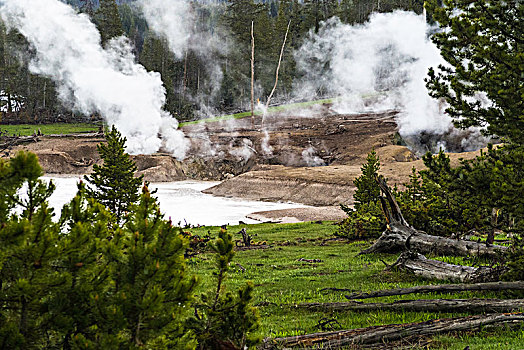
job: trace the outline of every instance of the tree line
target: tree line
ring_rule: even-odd
[[[149,70],[160,72],[167,94],[166,110],[180,120],[194,119],[203,105],[219,112],[247,109],[250,93],[251,22],[254,22],[256,95],[264,102],[273,88],[278,60],[283,40],[289,23],[289,33],[279,74],[280,78],[275,94],[275,100],[288,98],[291,93],[294,79],[299,78],[292,52],[299,47],[310,30],[318,31],[322,21],[337,15],[345,23],[355,24],[365,22],[372,12],[389,12],[399,9],[423,13],[423,0],[282,0],[262,1],[244,0],[218,1],[213,3],[191,2],[191,10],[196,20],[195,25],[203,35],[221,38],[231,49],[226,51],[213,49],[205,54],[189,47],[182,58],[176,58],[170,51],[166,41],[155,35],[141,14],[135,10],[131,1],[99,0],[68,0],[69,4],[90,17],[100,32],[103,46],[113,37],[125,34],[131,43],[137,60]],[[13,30],[9,31],[0,22],[0,104],[1,122],[56,121],[81,117],[71,112],[70,106],[66,106],[59,100],[56,86],[52,80],[31,73],[28,67],[34,53],[23,36]],[[210,67],[209,61],[214,61],[214,67]]]

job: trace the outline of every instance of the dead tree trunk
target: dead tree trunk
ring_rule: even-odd
[[[252,20],[251,27],[251,118],[252,126],[254,129],[254,59],[255,49],[254,28],[254,23]]]
[[[389,296],[405,295],[410,294],[433,293],[445,293],[467,291],[492,291],[515,290],[524,290],[524,281],[518,281],[514,282],[492,282],[468,284],[452,284],[430,285],[416,286],[412,287],[366,292],[353,293],[344,297],[351,300],[356,299],[365,299]]]
[[[275,82],[274,86],[268,98],[267,99],[266,105],[266,109],[268,109],[272,97],[277,87],[278,82],[279,78],[279,72],[286,43],[291,21],[289,21],[287,27],[282,46],[280,54],[276,71]]]
[[[416,275],[427,279],[448,280],[455,282],[465,283],[490,282],[498,281],[503,271],[501,268],[477,267],[449,264],[441,261],[428,259],[424,256],[420,254],[409,251],[402,253],[394,264],[388,268],[395,268],[410,272]]]
[[[418,231],[409,225],[404,218],[397,203],[385,181],[382,177],[378,177],[377,181],[385,198],[381,197],[381,202],[388,225],[386,230],[370,248],[362,251],[358,254],[377,253],[391,253],[412,250],[422,254],[430,254],[454,256],[477,256],[492,257],[496,256],[498,252],[505,251],[507,247],[469,241],[452,239],[443,237],[429,235],[422,231]],[[386,203],[389,203],[389,210]]]
[[[497,326],[510,324],[521,324],[524,320],[524,313],[497,313],[497,314],[450,318],[433,320],[419,323],[397,324],[378,326],[349,330],[343,330],[272,339],[266,339],[261,347],[263,349],[296,348],[305,349],[317,348],[334,349],[356,345],[360,347],[367,347],[376,348],[377,345],[386,343],[402,341],[412,341],[419,338],[454,332],[467,331],[475,331],[485,327]]]
[[[371,303],[349,302],[319,303],[309,303],[299,304],[294,307],[315,311],[345,311],[366,312],[379,310],[397,312],[397,311],[428,312],[470,313],[478,314],[499,312],[501,313],[518,311],[524,309],[524,299],[421,299],[417,300],[401,300],[390,303]]]

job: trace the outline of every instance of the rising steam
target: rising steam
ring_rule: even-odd
[[[297,67],[304,76],[296,86],[295,91],[299,91],[302,98],[321,95],[342,96],[334,106],[335,111],[342,113],[354,113],[395,109],[400,110],[397,121],[400,135],[420,151],[430,150],[435,151],[440,147],[452,151],[472,150],[479,147],[486,141],[477,130],[469,130],[464,134],[453,128],[451,118],[444,113],[445,104],[430,97],[424,82],[429,67],[445,63],[441,57],[438,49],[427,36],[428,28],[424,16],[409,12],[398,11],[385,14],[373,14],[367,23],[354,26],[343,24],[335,17],[325,22],[317,34],[311,32],[308,39],[296,53]],[[419,135],[426,135],[424,140]]]
[[[183,54],[186,50],[192,32],[191,29],[195,20],[192,12],[190,12],[190,6],[188,0],[139,0],[138,3],[150,28],[154,31],[161,37],[167,40],[170,49],[178,59],[183,58]]]
[[[205,8],[209,11],[214,11],[213,8],[221,5],[213,0],[203,0],[193,3],[189,0],[138,0],[137,4],[141,10],[151,30],[159,37],[166,40],[170,49],[177,59],[184,59],[189,50],[198,57],[203,65],[206,79],[199,80],[200,88],[196,94],[185,94],[185,98],[195,103],[199,109],[198,113],[202,117],[208,117],[216,113],[214,105],[216,99],[220,92],[223,75],[221,57],[225,56],[229,48],[228,41],[224,33],[219,33],[215,30],[205,29],[209,24],[202,22],[197,14],[198,8]],[[182,88],[180,93],[185,92]]]
[[[109,124],[114,124],[128,140],[126,149],[133,154],[148,154],[156,152],[163,146],[180,160],[184,157],[189,145],[181,131],[177,130],[177,121],[162,109],[165,102],[165,91],[159,73],[147,72],[141,65],[136,64],[127,40],[123,37],[112,40],[104,50],[100,43],[100,35],[95,26],[85,15],[77,14],[71,7],[56,0],[2,0],[0,4],[0,16],[9,28],[15,28],[23,34],[34,49],[35,55],[30,64],[30,69],[33,73],[48,76],[58,84],[60,98],[66,103],[86,114],[100,113]]]

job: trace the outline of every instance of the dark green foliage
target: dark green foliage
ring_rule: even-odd
[[[108,275],[111,281],[104,294],[97,294],[94,301],[99,321],[97,330],[106,335],[106,341],[117,343],[124,347],[146,345],[162,348],[172,347],[179,348],[191,346],[192,342],[183,327],[184,309],[190,299],[192,291],[196,283],[195,277],[186,276],[184,254],[188,242],[182,237],[180,228],[174,227],[170,221],[164,220],[155,198],[152,197],[145,185],[139,202],[131,207],[131,211],[124,227],[116,230],[106,253],[109,270]],[[96,336],[89,340],[97,345],[101,343]]]
[[[433,97],[445,99],[449,106],[446,111],[454,119],[456,124],[462,127],[477,126],[485,127],[489,134],[506,137],[514,143],[524,144],[524,119],[523,115],[524,105],[524,86],[522,74],[524,63],[524,29],[521,22],[524,17],[524,3],[520,1],[498,1],[444,0],[444,7],[439,7],[435,0],[429,2],[427,7],[432,16],[444,30],[434,35],[433,40],[450,66],[439,66],[438,70],[430,69],[427,84]],[[491,103],[481,103],[477,97],[483,93]]]
[[[42,172],[35,155],[21,152],[9,161],[0,161],[0,190],[3,214],[0,226],[0,348],[5,349],[194,349],[197,345],[204,350],[218,344],[233,344],[239,348],[255,344],[258,338],[252,334],[258,325],[256,311],[251,305],[253,286],[249,284],[238,290],[237,294],[224,293],[223,283],[234,252],[231,237],[224,232],[210,247],[217,253],[218,269],[217,288],[205,295],[197,305],[201,319],[186,321],[197,279],[186,272],[185,257],[188,242],[182,230],[163,218],[156,200],[145,185],[137,203],[131,204],[124,224],[116,228],[113,216],[104,206],[89,196],[84,184],[79,182],[77,195],[64,207],[58,222],[52,222],[53,212],[47,207],[47,199],[55,187],[38,180]],[[22,186],[28,188],[27,195],[17,194]],[[22,206],[19,212],[9,212],[15,205]]]
[[[35,154],[20,152],[7,163],[0,164],[0,192],[3,198],[2,210],[12,208],[17,204],[22,210],[21,214],[4,212],[0,222],[0,292],[0,321],[0,347],[27,348],[24,344],[42,344],[43,326],[45,320],[39,311],[43,306],[49,287],[61,282],[60,276],[50,270],[59,253],[59,248],[55,243],[58,239],[58,226],[51,221],[53,215],[46,202],[54,188],[52,183],[46,184],[38,178],[43,174]],[[24,184],[27,189],[25,194],[17,193]]]
[[[380,195],[380,189],[376,181],[380,167],[380,161],[374,149],[367,156],[366,161],[361,168],[362,174],[354,180],[354,185],[356,186],[356,190],[353,196],[354,200],[354,209],[341,204],[341,208],[349,215],[339,225],[336,235],[353,239],[361,239],[377,237],[383,232],[386,227],[386,221],[384,217],[379,199]]]
[[[453,233],[460,234],[472,230],[482,233],[488,233],[496,229],[509,228],[524,217],[522,193],[524,186],[521,179],[524,174],[524,148],[509,144],[496,148],[490,145],[487,150],[474,159],[461,162],[460,166],[452,168],[448,157],[442,152],[435,156],[429,154],[424,157],[424,162],[428,169],[420,172],[423,181],[416,191],[422,192],[413,200],[407,200],[406,194],[401,195],[401,203],[407,210],[411,210],[410,206],[421,208],[411,213],[414,217],[413,224],[416,228],[425,229],[432,234],[449,235]]]
[[[503,279],[513,281],[520,281],[524,280],[524,220],[522,220],[510,231],[513,235],[512,242],[511,246],[505,257],[506,263],[507,272],[503,275]]]
[[[354,195],[355,208],[358,210],[360,206],[364,204],[375,203],[379,202],[380,189],[376,181],[376,178],[380,169],[380,161],[374,149],[367,155],[366,161],[361,168],[362,175],[358,177],[353,181],[356,188]]]
[[[101,36],[101,41],[104,46],[110,39],[120,36],[124,34],[122,24],[117,5],[115,0],[100,0],[100,5],[98,9],[95,13],[93,17]]]
[[[386,223],[380,203],[367,203],[362,205],[356,210],[345,207],[350,210],[346,210],[348,217],[346,218],[338,224],[338,228],[334,235],[351,239],[366,239],[379,237],[386,227]]]
[[[234,255],[234,243],[231,235],[222,229],[214,242],[210,242],[209,247],[216,253],[217,271],[217,281],[215,291],[202,295],[195,308],[195,316],[189,319],[189,326],[196,335],[199,349],[217,349],[230,348],[243,349],[247,347],[251,348],[260,341],[259,337],[254,333],[258,327],[258,315],[255,308],[250,305],[252,299],[253,283],[248,283],[237,291],[236,295],[230,292],[225,292],[224,282],[226,278],[227,271]]]
[[[436,157],[428,153],[424,157],[424,162],[428,169],[418,173],[413,169],[405,191],[396,193],[397,200],[405,218],[413,227],[433,235],[448,236],[455,234],[463,233],[469,229],[463,214],[463,210],[459,207],[462,194],[455,191],[457,171],[451,167],[449,157],[441,151]]]
[[[122,221],[125,215],[129,210],[131,205],[139,200],[139,190],[144,178],[134,176],[137,169],[136,165],[125,151],[125,146],[126,138],[121,136],[114,126],[110,130],[106,135],[107,144],[102,143],[97,146],[98,152],[101,158],[104,162],[102,166],[94,165],[92,174],[84,177],[88,184],[87,189],[87,194],[105,206],[108,210],[114,214],[117,221]]]

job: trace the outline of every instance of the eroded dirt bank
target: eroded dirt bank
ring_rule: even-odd
[[[354,190],[353,179],[360,174],[360,167],[369,151],[375,148],[382,162],[381,172],[393,183],[401,184],[407,182],[412,166],[421,169],[423,165],[410,150],[402,146],[393,145],[396,128],[395,118],[396,112],[372,113],[349,115],[334,114],[326,104],[311,111],[296,111],[267,116],[264,120],[259,116],[252,122],[251,118],[184,126],[183,130],[191,142],[191,148],[185,161],[178,161],[166,153],[133,156],[138,168],[138,174],[153,182],[174,181],[189,179],[208,180],[226,180],[205,192],[213,195],[271,201],[289,201],[315,206],[337,206],[341,203],[351,204]],[[86,174],[91,172],[93,165],[101,162],[96,150],[96,145],[103,141],[103,137],[79,138],[52,138],[44,136],[37,142],[23,145],[9,151],[7,155],[13,155],[19,148],[36,152],[46,173],[51,174]],[[458,164],[458,157],[471,158],[475,153],[451,154],[452,161]]]

